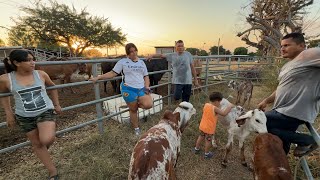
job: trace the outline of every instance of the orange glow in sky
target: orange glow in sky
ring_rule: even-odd
[[[193,47],[208,50],[210,47],[218,45],[218,40],[220,37],[220,45],[233,52],[236,47],[242,46],[247,47],[247,45],[236,36],[237,32],[244,29],[246,25],[245,20],[245,16],[248,12],[242,8],[250,3],[250,0],[227,0],[223,1],[213,0],[137,0],[133,1],[125,0],[58,0],[59,3],[65,3],[79,10],[85,8],[91,15],[102,16],[109,19],[112,25],[116,27],[121,27],[123,31],[127,36],[128,41],[136,44],[139,50],[139,54],[144,54],[155,53],[154,46],[172,46],[176,40],[180,39],[184,40],[186,47]],[[19,15],[24,15],[19,10],[19,6],[29,4],[29,0],[10,0],[0,4],[1,17],[0,26],[10,27],[13,23],[10,17],[16,18]],[[319,9],[320,0],[315,0],[313,7],[308,10],[315,14]],[[7,31],[0,27],[0,38],[4,40],[7,36]],[[117,54],[124,54],[124,47],[118,47]],[[110,49],[108,54],[114,54],[116,49]],[[248,49],[252,51],[256,51],[252,48]],[[107,51],[103,50],[104,54]]]

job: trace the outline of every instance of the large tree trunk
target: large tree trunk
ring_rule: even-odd
[[[313,0],[253,0],[250,4],[251,10],[251,14],[248,15],[246,19],[250,26],[249,28],[243,31],[238,33],[237,36],[239,37],[249,45],[256,48],[264,53],[264,55],[279,55],[280,49],[281,47],[280,42],[284,34],[295,32],[302,32],[303,20],[305,12],[303,11],[306,6],[313,4]]]

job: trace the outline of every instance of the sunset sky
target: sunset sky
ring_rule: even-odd
[[[246,25],[245,20],[245,16],[248,12],[249,8],[244,10],[242,7],[247,6],[251,0],[156,0],[96,0],[58,0],[59,3],[63,2],[69,5],[74,5],[76,9],[86,8],[91,15],[104,16],[116,27],[121,27],[123,31],[127,36],[128,42],[132,42],[136,44],[139,50],[139,54],[146,54],[155,52],[154,46],[167,46],[174,45],[174,41],[180,39],[185,40],[185,47],[195,47],[207,50],[211,47],[218,44],[218,40],[220,37],[220,44],[232,52],[236,47],[243,46],[247,47],[236,35],[237,32],[244,29]],[[28,5],[29,0],[0,0],[0,7],[1,17],[0,26],[10,27],[13,23],[11,19],[23,14],[18,7],[22,5]],[[308,16],[310,21],[316,19],[320,14],[320,0],[315,0],[314,5],[306,10],[311,13]],[[316,29],[320,29],[319,19],[317,19],[312,27],[308,28],[307,33],[314,34]],[[7,30],[0,28],[0,38],[5,40],[7,36]],[[119,47],[118,54],[124,52],[123,47]],[[113,50],[108,54],[114,54]]]

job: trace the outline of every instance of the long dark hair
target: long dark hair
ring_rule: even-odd
[[[32,55],[32,56],[35,61],[35,58],[33,54],[29,51],[20,49],[16,50],[12,50],[9,55],[9,57],[7,57],[3,60],[7,73],[9,73],[17,70],[17,66],[14,63],[14,61],[19,62],[24,62],[28,61],[28,56],[29,54]]]

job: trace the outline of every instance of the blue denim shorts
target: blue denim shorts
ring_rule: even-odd
[[[145,95],[144,88],[138,89],[139,88],[134,88],[129,86],[124,83],[121,83],[121,92],[122,96],[127,103],[129,103],[134,102],[138,100],[138,97],[144,96]]]

